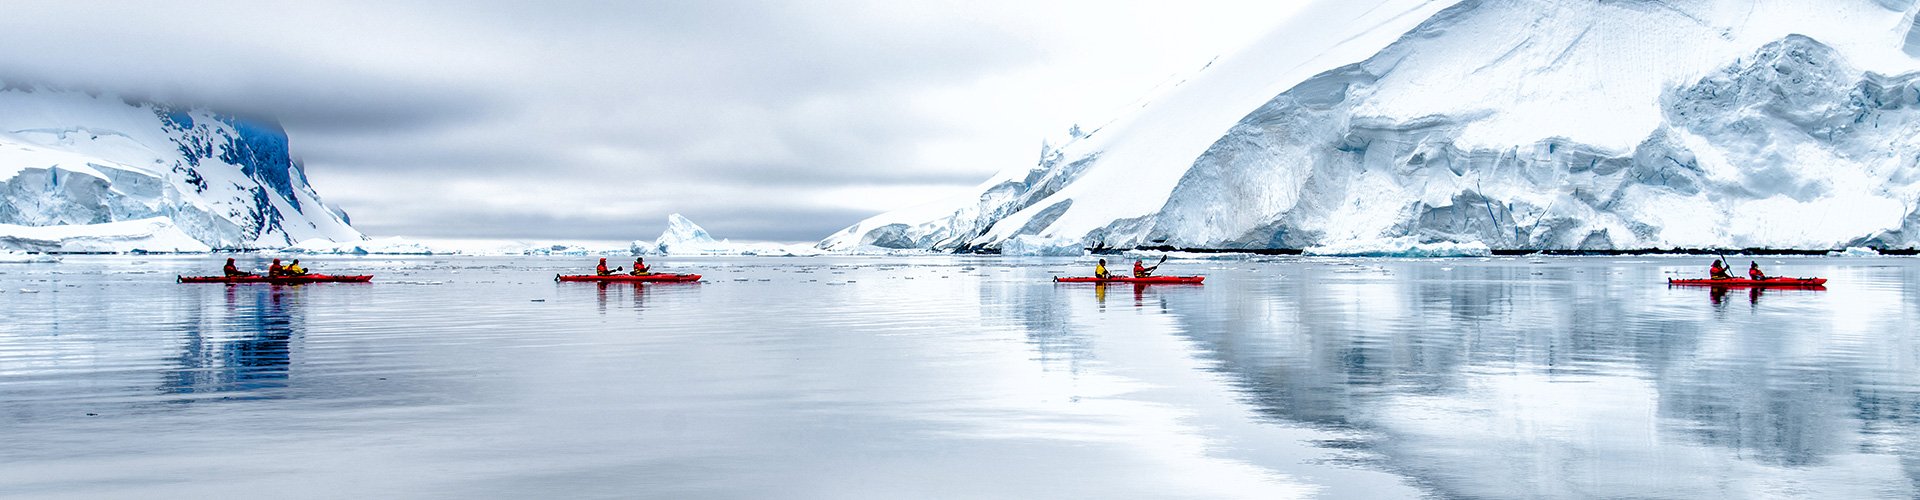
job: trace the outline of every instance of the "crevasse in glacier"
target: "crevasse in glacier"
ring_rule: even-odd
[[[1913,2],[1849,0],[1587,2],[1548,0],[1425,1],[1320,2],[1263,41],[1218,62],[1136,112],[1045,152],[1036,167],[1005,172],[960,200],[883,214],[821,241],[821,248],[906,247],[961,251],[999,248],[1015,237],[1077,240],[1087,248],[1150,246],[1235,249],[1308,248],[1387,240],[1423,243],[1479,243],[1495,249],[1789,248],[1910,247],[1920,244],[1920,143],[1920,90],[1914,89],[1920,62],[1906,49],[1918,10]]]
[[[339,209],[326,206],[307,181],[302,165],[291,156],[286,133],[272,121],[236,117],[201,108],[184,108],[105,94],[16,84],[0,85],[0,228],[14,227],[0,235],[0,246],[30,251],[190,251],[210,249],[276,248],[307,240],[357,241],[362,238]]]

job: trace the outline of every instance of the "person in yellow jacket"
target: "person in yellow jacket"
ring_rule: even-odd
[[[1106,259],[1099,259],[1094,272],[1094,277],[1101,279],[1110,279],[1111,275],[1106,266]]]
[[[303,276],[309,273],[307,269],[300,265],[300,261],[297,259],[293,259],[291,263],[283,268],[282,274],[286,276]]]

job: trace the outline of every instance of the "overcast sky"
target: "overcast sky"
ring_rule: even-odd
[[[668,213],[683,213],[721,238],[810,242],[879,212],[965,191],[1003,168],[1031,166],[1043,139],[1060,137],[1074,123],[1096,124],[1112,117],[1176,73],[1191,71],[1255,38],[1296,10],[1300,1],[912,1],[448,2],[7,2],[0,12],[0,76],[154,96],[280,119],[319,194],[352,214],[356,227],[371,235],[440,238],[620,240],[654,238]]]

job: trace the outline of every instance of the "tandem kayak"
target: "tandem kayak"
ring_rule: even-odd
[[[182,283],[224,283],[231,284],[254,283],[283,284],[297,284],[331,282],[360,283],[370,282],[372,275],[338,275],[306,274],[308,275],[271,277],[263,276],[199,276],[195,277],[177,276],[177,282]]]
[[[1153,276],[1141,278],[1118,276],[1104,279],[1095,277],[1055,277],[1054,281],[1058,283],[1123,283],[1146,284],[1201,284],[1205,278],[1201,276]]]
[[[656,274],[638,275],[621,274],[609,275],[556,275],[556,281],[569,282],[688,282],[700,280],[701,275],[695,274],[683,274],[657,273]]]
[[[1820,278],[1800,278],[1776,277],[1758,280],[1741,278],[1723,279],[1667,279],[1670,285],[1733,287],[1820,287],[1826,283],[1828,279]]]

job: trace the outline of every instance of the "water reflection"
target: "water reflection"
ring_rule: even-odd
[[[647,283],[614,283],[601,281],[593,283],[595,287],[595,297],[598,312],[603,315],[607,312],[609,302],[614,299],[630,301],[632,309],[637,312],[644,310]]]
[[[1543,265],[1462,265],[1447,267],[1404,263],[1358,269],[1344,265],[1301,265],[1295,281],[1210,283],[1207,297],[1168,297],[1185,334],[1235,379],[1251,401],[1273,419],[1369,432],[1377,441],[1361,444],[1450,497],[1645,496],[1736,496],[1783,487],[1840,498],[1887,488],[1913,493],[1912,470],[1915,415],[1897,408],[1920,408],[1910,367],[1920,363],[1913,349],[1885,351],[1878,346],[1913,329],[1909,318],[1860,318],[1834,300],[1892,303],[1910,311],[1915,299],[1863,276],[1847,298],[1812,290],[1744,290],[1751,314],[1725,315],[1729,291],[1644,286],[1660,280],[1647,266]],[[1900,460],[1865,467],[1892,453]],[[1898,275],[1876,277],[1898,283]]]
[[[265,285],[261,286],[225,286],[224,303],[211,318],[205,317],[206,306],[190,312],[194,320],[185,322],[182,334],[184,340],[177,359],[179,367],[164,382],[161,391],[178,394],[240,392],[286,387],[292,362],[292,343],[304,330],[304,286]]]

